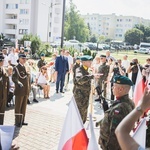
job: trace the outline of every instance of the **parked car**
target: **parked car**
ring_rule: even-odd
[[[140,53],[145,54],[149,54],[149,50],[150,52],[149,48],[141,48],[138,50],[134,50],[134,53]]]

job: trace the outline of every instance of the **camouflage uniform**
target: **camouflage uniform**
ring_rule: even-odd
[[[109,71],[110,66],[108,65],[105,64],[107,63],[103,63],[103,64],[99,66],[98,70],[98,74],[99,73],[104,75],[100,76],[100,78],[98,80],[98,86],[99,84],[101,91],[102,89],[102,85],[104,81],[107,81],[107,79]],[[103,91],[104,89],[104,97],[106,97],[106,89],[107,85],[105,82],[104,86]]]
[[[93,79],[93,75],[89,75],[88,70],[85,70],[83,66],[80,67],[76,69],[75,82],[76,87],[75,88],[74,93],[74,97],[76,101],[81,117],[83,121],[84,124],[86,121],[87,114],[89,103],[89,99],[91,88],[91,79]]]
[[[44,60],[40,59],[37,64],[37,65],[40,70],[41,67],[46,65],[48,63]]]
[[[106,111],[103,119],[101,120],[100,125],[100,132],[99,143],[102,149],[105,150],[121,150],[121,149],[119,145],[115,134],[115,130],[118,125],[126,115],[130,113],[134,108],[134,103],[129,99],[128,95],[123,95],[125,96],[120,97],[120,99],[115,101],[110,108]]]
[[[80,63],[75,63],[73,66],[73,70],[72,68],[73,72],[73,84],[74,82],[73,92],[74,94],[75,86],[75,79],[76,73],[76,69],[80,67]]]

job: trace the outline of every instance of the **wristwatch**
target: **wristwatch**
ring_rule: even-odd
[[[137,108],[136,106],[136,110],[142,113],[140,114],[143,114],[144,113],[141,107],[142,106],[138,106]]]

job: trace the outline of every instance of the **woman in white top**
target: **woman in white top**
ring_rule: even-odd
[[[116,131],[115,132],[119,143],[122,150],[143,150],[145,149],[141,147],[130,135],[130,131],[132,130],[135,123],[146,110],[150,108],[150,89],[146,88],[145,89],[143,97],[138,106],[123,119],[116,129]]]
[[[40,72],[37,74],[36,79],[36,84],[40,86],[40,88],[41,86],[44,92],[44,98],[47,98],[48,100],[49,96],[50,87],[49,82],[49,77],[47,71],[47,69],[44,65],[42,68],[41,66]]]

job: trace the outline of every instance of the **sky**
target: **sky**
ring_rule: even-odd
[[[75,5],[77,6],[77,10],[81,11],[80,12],[80,14],[85,14],[89,13],[90,14],[94,13],[103,14],[110,14],[115,13],[117,15],[134,16],[141,17],[145,19],[150,19],[150,0],[72,0]]]

